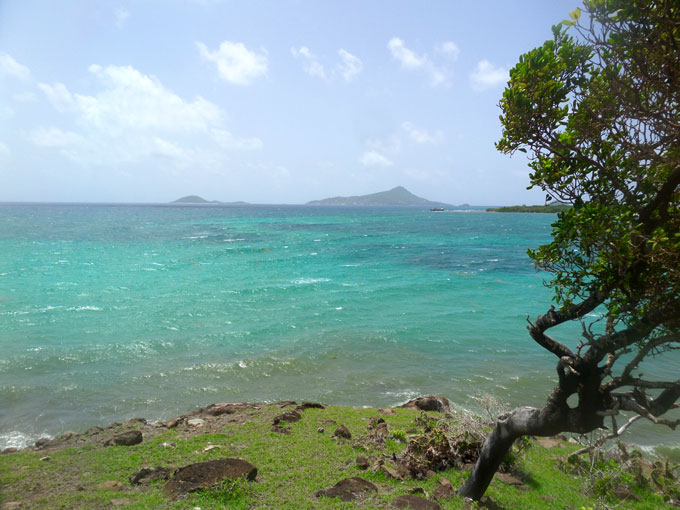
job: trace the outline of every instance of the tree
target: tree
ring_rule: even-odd
[[[583,9],[570,12],[570,19],[553,28],[554,39],[524,54],[512,71],[500,103],[503,134],[496,148],[504,153],[526,152],[529,156],[531,186],[544,190],[547,199],[574,205],[554,222],[551,243],[528,252],[536,267],[549,273],[554,305],[527,325],[531,339],[555,356],[558,379],[543,408],[519,407],[500,417],[486,441],[473,471],[458,493],[476,500],[483,495],[505,455],[519,436],[548,436],[562,432],[587,433],[611,423],[613,438],[640,418],[675,429],[680,420],[672,418],[680,395],[680,380],[659,380],[657,368],[678,361],[670,351],[680,348],[680,2],[676,0],[585,0]],[[580,338],[558,340],[550,329],[569,321],[580,321],[583,333]],[[626,411],[624,425],[618,426],[616,416]]]

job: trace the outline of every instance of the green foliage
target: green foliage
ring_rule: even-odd
[[[598,23],[580,26],[581,10],[571,11],[569,20],[553,28],[554,38],[520,57],[519,63],[510,71],[511,79],[501,101],[503,137],[496,145],[501,152],[510,153],[519,150],[530,154],[531,186],[544,190],[548,197],[572,204],[554,223],[553,242],[528,253],[539,268],[552,272],[556,302],[561,305],[587,298],[594,290],[608,293],[605,305],[612,316],[632,324],[653,308],[667,310],[668,317],[678,311],[680,290],[680,235],[679,195],[676,183],[680,156],[678,141],[678,108],[680,100],[680,32],[675,21],[680,18],[680,3],[663,1],[629,2],[624,0],[590,1],[584,2],[590,18]],[[667,182],[671,192],[658,199]],[[570,27],[577,32],[575,37],[567,34]]]
[[[518,213],[558,213],[567,211],[572,206],[562,204],[554,205],[548,204],[550,205],[533,205],[529,206],[525,205],[509,206],[493,208],[487,209],[487,212],[494,212],[509,213],[513,212]]]

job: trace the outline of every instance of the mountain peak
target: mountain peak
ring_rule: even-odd
[[[308,202],[306,205],[356,206],[447,206],[450,205],[438,202],[433,202],[415,195],[402,186],[398,186],[390,190],[361,196],[339,197],[335,197]]]

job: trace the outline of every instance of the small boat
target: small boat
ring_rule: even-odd
[[[429,210],[432,212],[442,212],[446,210],[444,208],[440,208],[434,207]]]

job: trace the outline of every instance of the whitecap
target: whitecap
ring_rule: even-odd
[[[11,431],[9,432],[0,434],[0,450],[7,448],[16,448],[20,449],[31,445],[38,439],[44,437],[50,439],[54,438],[46,434],[35,435],[31,435],[16,431]]]
[[[326,278],[301,278],[293,280],[290,282],[296,285],[304,285],[317,283],[321,283],[331,281],[330,279]]]

